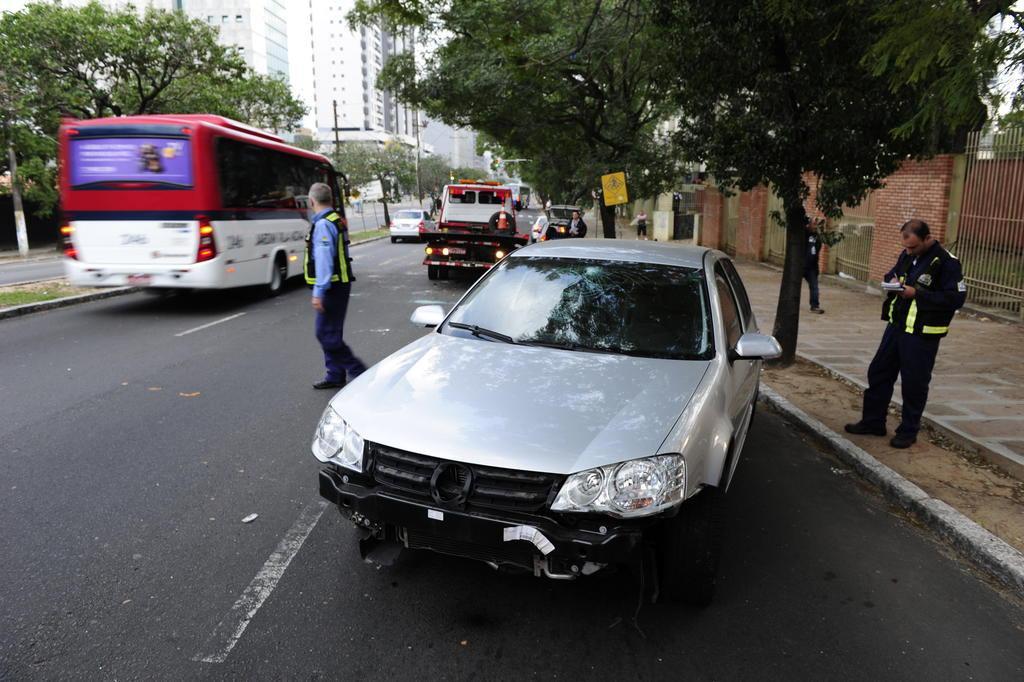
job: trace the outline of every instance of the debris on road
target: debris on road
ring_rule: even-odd
[[[258,513],[254,513],[247,516],[242,519],[242,523],[248,524],[258,518]]]

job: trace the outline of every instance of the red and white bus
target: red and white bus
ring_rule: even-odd
[[[308,189],[313,182],[324,182],[333,189],[336,209],[343,211],[337,173],[325,156],[286,145],[280,138],[226,118],[209,115],[150,115],[64,122],[60,130],[60,192],[65,272],[72,284],[98,287],[132,285],[156,288],[213,289],[262,285],[272,294],[278,292],[287,278],[302,273],[304,242],[309,226],[307,215]]]

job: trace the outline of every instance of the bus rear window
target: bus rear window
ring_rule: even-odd
[[[69,165],[71,184],[72,188],[87,188],[92,185],[124,182],[154,184],[183,188],[193,187],[191,141],[184,138],[132,138],[94,138],[74,139],[70,140]]]

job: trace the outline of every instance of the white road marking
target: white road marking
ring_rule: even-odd
[[[242,312],[208,323],[204,324],[194,328],[175,334],[174,337],[180,337],[205,329],[215,325],[235,319],[246,314],[247,313]]]
[[[319,500],[306,507],[228,613],[192,660],[205,663],[223,663],[230,653],[259,609],[275,588],[291,561],[315,526],[327,505],[327,501]]]

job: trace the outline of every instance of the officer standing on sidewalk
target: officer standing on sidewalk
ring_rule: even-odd
[[[888,291],[883,307],[882,319],[888,322],[879,347],[868,369],[868,387],[865,391],[861,421],[845,426],[848,433],[886,436],[886,416],[897,376],[901,377],[903,402],[901,422],[890,442],[893,447],[906,448],[915,442],[927,398],[929,385],[940,341],[947,333],[954,314],[965,303],[966,291],[960,263],[931,236],[928,223],[912,218],[901,227],[901,237],[904,248],[895,266],[882,278]]]
[[[823,315],[824,310],[820,308],[819,291],[819,261],[821,246],[821,241],[813,222],[808,217],[806,225],[807,242],[805,248],[805,256],[804,279],[808,282],[809,288],[810,312]]]
[[[305,281],[313,287],[312,306],[316,312],[316,336],[323,350],[326,368],[325,378],[313,384],[316,389],[342,388],[349,378],[355,378],[367,368],[352,352],[343,339],[343,330],[352,281],[351,263],[347,228],[342,217],[332,206],[332,193],[328,185],[315,182],[309,189],[310,204],[313,212],[310,230],[306,240],[304,264]]]

